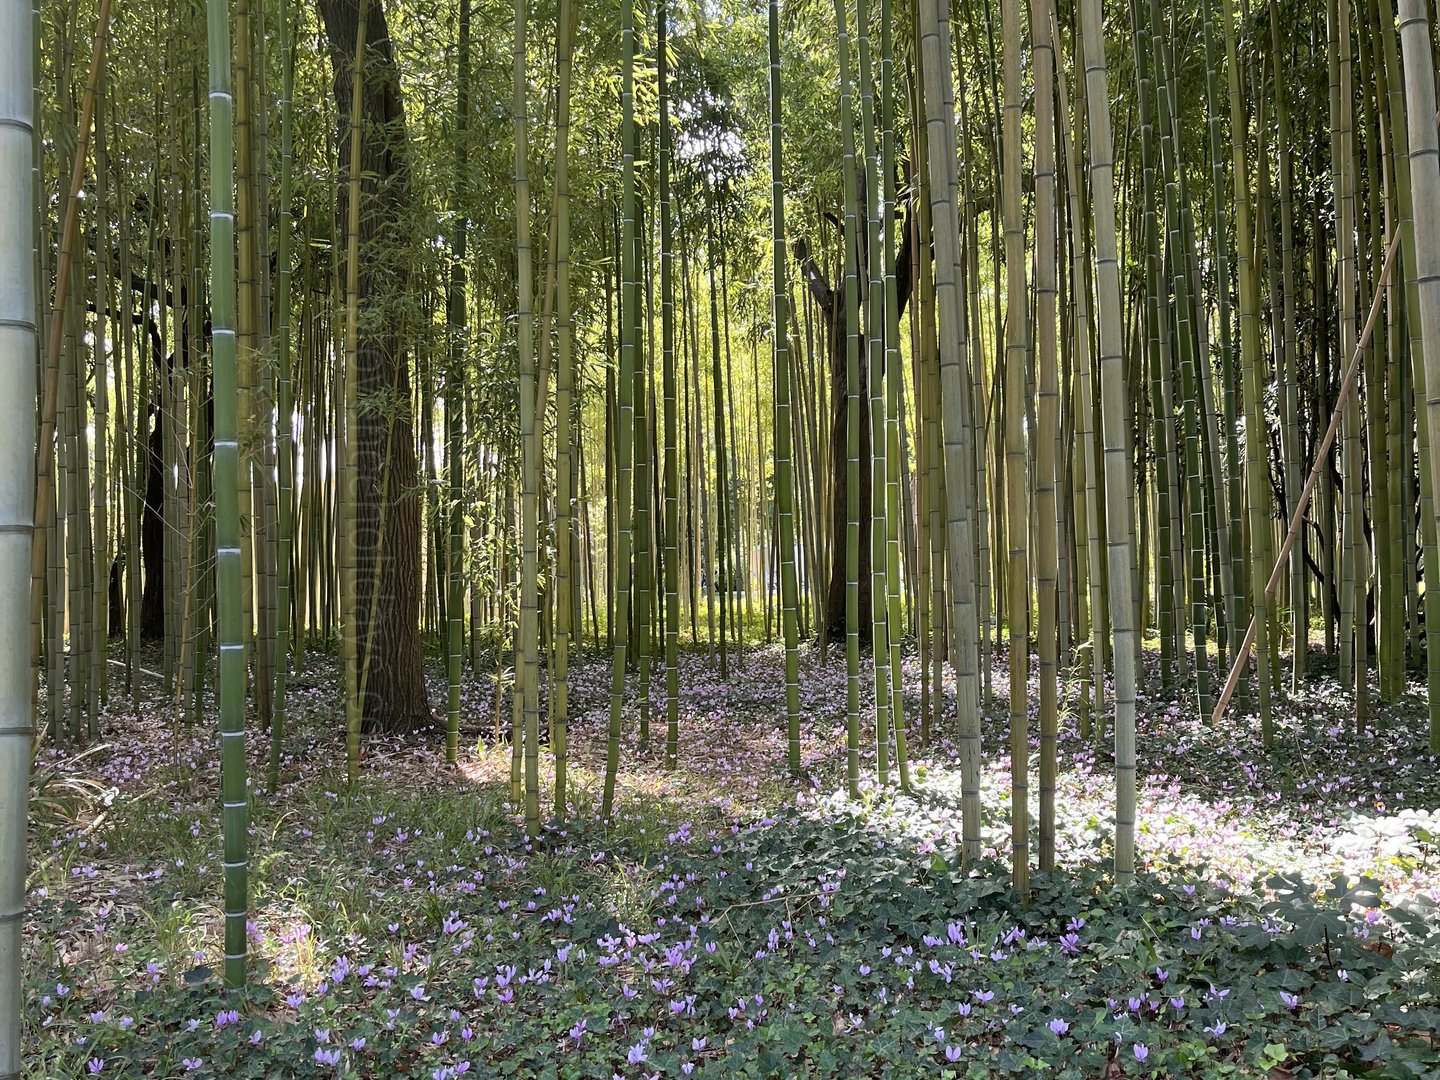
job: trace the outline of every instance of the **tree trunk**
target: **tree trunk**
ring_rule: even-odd
[[[367,316],[360,325],[357,362],[359,417],[356,445],[358,476],[356,618],[364,674],[363,722],[366,730],[401,734],[432,722],[423,675],[418,617],[420,598],[420,511],[408,365],[403,351],[401,302],[407,290],[409,173],[403,104],[383,4],[372,0],[368,14],[367,71],[363,86],[362,201],[358,242],[365,253],[359,268],[359,297]],[[341,117],[349,114],[359,0],[319,0],[331,54],[336,102]],[[349,175],[349,140],[341,138],[340,176]],[[340,219],[346,221],[347,192],[342,185]]]
[[[845,342],[847,330],[843,297],[835,292],[812,256],[808,243],[801,237],[793,247],[810,293],[822,313],[831,386],[830,460],[831,476],[831,564],[825,604],[825,620],[829,641],[843,640],[845,632],[845,543],[847,485],[846,384]],[[871,496],[871,448],[868,373],[862,363],[861,377],[860,484],[860,505],[867,510],[860,521],[860,582],[870,582],[871,564],[869,507]],[[903,315],[910,294],[912,230],[905,227],[896,260],[899,317]],[[871,593],[867,586],[860,591],[860,634],[868,642],[871,630]]]

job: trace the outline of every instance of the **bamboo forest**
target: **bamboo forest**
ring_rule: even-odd
[[[1009,1077],[1440,1078],[1440,647],[1428,639],[1440,569],[1440,6],[1411,0],[0,0],[0,378],[0,637],[0,1078],[835,1079]]]

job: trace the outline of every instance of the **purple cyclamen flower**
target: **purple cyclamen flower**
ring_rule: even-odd
[[[947,1045],[945,1048],[946,1061],[954,1063],[960,1060],[963,1050],[961,1046],[951,1046]]]
[[[1056,1036],[1063,1036],[1068,1032],[1070,1025],[1064,1018],[1056,1017],[1049,1022],[1048,1027]]]
[[[1148,1058],[1149,1050],[1146,1044],[1136,1043],[1133,1048],[1134,1055],[1137,1061],[1143,1063]]]
[[[314,1057],[315,1061],[319,1064],[333,1066],[338,1065],[341,1058],[341,1051],[337,1048],[329,1048],[321,1047],[316,1049]]]
[[[181,1062],[186,1071],[194,1071],[199,1069],[203,1064],[203,1060],[199,1058],[186,1058]]]
[[[87,1063],[87,1070],[92,1075],[100,1073],[104,1067],[104,1063],[103,1059],[97,1058],[92,1058]]]
[[[632,1046],[629,1050],[627,1059],[629,1064],[639,1064],[647,1060],[647,1052],[644,1044],[640,1043]]]

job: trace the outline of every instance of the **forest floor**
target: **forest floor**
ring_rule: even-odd
[[[1274,746],[1262,748],[1257,722],[1237,710],[1216,730],[1152,682],[1141,696],[1138,882],[1119,892],[1109,882],[1113,784],[1109,748],[1078,737],[1073,713],[1062,716],[1056,874],[1033,873],[1031,902],[1022,909],[1009,887],[1010,782],[1004,670],[984,725],[985,859],[961,866],[959,777],[952,719],[926,748],[911,729],[913,793],[876,788],[873,738],[867,740],[861,801],[844,798],[844,666],[803,655],[804,783],[787,779],[780,650],[755,646],[723,682],[698,651],[682,656],[679,767],[664,769],[663,681],[652,685],[652,744],[641,747],[635,714],[627,720],[617,815],[598,821],[609,681],[608,659],[582,658],[571,678],[570,817],[527,843],[508,805],[509,747],[493,744],[494,682],[467,682],[460,767],[445,765],[442,736],[367,741],[359,791],[346,794],[341,703],[333,660],[311,657],[291,679],[288,748],[280,790],[264,792],[266,740],[252,734],[251,991],[245,1001],[225,996],[218,979],[221,881],[216,740],[212,730],[176,721],[157,686],[136,706],[114,691],[99,746],[79,755],[43,748],[33,784],[24,1076],[545,1078],[798,1077],[1440,1076],[1440,777],[1427,744],[1423,688],[1379,709],[1373,727],[1357,735],[1346,696],[1323,674],[1280,713]],[[432,704],[444,705],[443,675],[431,675]]]

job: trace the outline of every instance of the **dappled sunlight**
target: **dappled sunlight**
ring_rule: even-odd
[[[1296,757],[1265,762],[1243,717],[1227,746],[1178,704],[1156,699],[1140,715],[1141,738],[1155,748],[1139,788],[1139,894],[1111,890],[1113,807],[1108,747],[1080,738],[1069,717],[1060,734],[1055,875],[1034,874],[1029,906],[1007,889],[1011,801],[1003,672],[984,731],[982,858],[970,867],[961,860],[960,781],[947,711],[931,747],[913,745],[911,793],[874,784],[874,739],[866,736],[860,801],[844,795],[843,666],[806,660],[803,782],[788,779],[779,650],[754,648],[725,682],[695,652],[683,656],[677,768],[666,769],[663,689],[652,682],[650,745],[640,746],[637,701],[627,700],[616,813],[598,821],[608,716],[608,664],[580,658],[572,688],[568,815],[527,841],[510,804],[510,745],[495,742],[488,707],[464,715],[459,766],[446,766],[440,739],[366,738],[359,791],[345,792],[331,665],[307,662],[277,797],[253,791],[250,944],[260,998],[233,1022],[215,981],[222,957],[213,741],[195,728],[162,738],[156,712],[108,713],[109,746],[67,767],[115,789],[107,819],[97,806],[35,838],[59,855],[32,881],[32,964],[52,973],[36,1000],[41,1024],[100,1048],[111,1062],[218,1062],[237,1049],[327,1075],[329,1057],[365,1076],[511,1064],[523,1074],[560,1054],[629,1076],[628,1061],[719,1075],[730,1055],[819,1054],[813,1031],[824,1031],[825,1051],[865,1071],[882,1051],[941,1068],[952,1054],[1004,1056],[1023,1043],[1087,1072],[1148,1053],[1244,1057],[1244,1020],[1258,1011],[1312,1053],[1328,1045],[1310,1021],[1377,1033],[1350,995],[1364,980],[1424,969],[1413,907],[1400,921],[1332,890],[1332,879],[1374,878],[1386,903],[1439,896],[1427,813],[1395,807],[1432,798],[1426,769],[1401,765],[1421,728],[1408,712],[1367,736],[1346,735],[1322,691],[1280,726]],[[1303,767],[1314,739],[1346,750],[1352,767],[1323,777]],[[1312,802],[1341,793],[1356,806],[1316,816]],[[1416,1020],[1390,1022],[1387,1038],[1409,1040]],[[1146,895],[1144,934],[1126,897]],[[553,763],[542,754],[542,797],[552,793]],[[267,747],[251,740],[252,767],[262,771]],[[493,701],[493,686],[474,685],[470,701]],[[1039,791],[1031,777],[1032,844]]]

